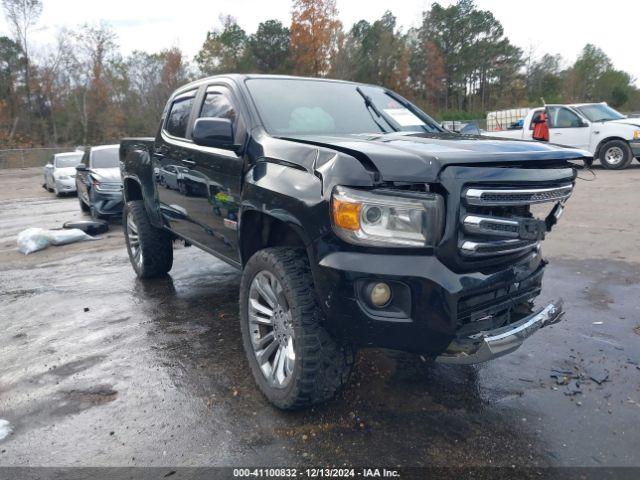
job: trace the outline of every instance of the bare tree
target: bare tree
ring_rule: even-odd
[[[31,29],[36,23],[42,12],[42,0],[2,0],[2,3],[6,18],[12,27],[15,38],[17,42],[22,50],[24,57],[24,73],[25,91],[27,100],[28,110],[27,115],[29,115],[32,108],[30,78],[30,61],[28,45],[28,36]]]

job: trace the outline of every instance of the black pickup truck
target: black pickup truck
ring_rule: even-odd
[[[242,270],[239,311],[244,346],[256,383],[272,403],[283,409],[303,407],[332,397],[347,382],[357,347],[381,347],[419,353],[443,362],[466,364],[482,362],[516,350],[535,330],[558,321],[562,314],[561,301],[534,310],[533,300],[540,292],[545,263],[539,245],[561,214],[574,187],[577,164],[590,159],[587,152],[537,143],[460,135],[446,131],[420,109],[392,91],[376,86],[322,79],[256,75],[223,75],[196,81],[177,90],[168,101],[155,138],[122,139],[119,160],[124,183],[124,228],[129,257],[139,278],[162,276],[173,267],[173,240],[183,240]],[[175,171],[171,184],[161,175]]]

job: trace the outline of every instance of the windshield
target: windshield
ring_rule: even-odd
[[[584,115],[591,121],[594,122],[616,120],[622,119],[626,117],[607,105],[601,104],[593,104],[591,105],[584,105],[576,108]]]
[[[400,98],[396,99],[382,88],[338,82],[303,79],[264,79],[249,79],[246,83],[266,129],[269,133],[278,135],[313,134],[357,134],[399,131],[413,131],[440,132],[441,130],[434,121],[411,105],[408,109]]]
[[[60,168],[70,167],[74,167],[81,163],[81,160],[83,155],[82,151],[77,153],[61,156],[55,156],[55,167]]]
[[[119,147],[115,146],[116,147],[104,148],[106,149],[93,150],[91,153],[91,168],[115,168],[119,166]]]

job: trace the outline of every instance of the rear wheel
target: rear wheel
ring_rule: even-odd
[[[307,259],[303,250],[282,247],[265,249],[256,253],[248,262],[243,272],[240,290],[240,316],[244,348],[255,380],[263,394],[276,406],[283,409],[294,409],[306,407],[332,398],[347,383],[354,361],[355,351],[351,346],[341,344],[330,337],[322,324],[322,311],[317,302]]]
[[[129,201],[124,206],[123,225],[128,254],[132,265],[139,278],[151,278],[163,276],[171,270],[173,261],[173,247],[171,237],[167,231],[152,225],[145,208],[143,201]]]
[[[626,141],[620,140],[611,140],[603,145],[600,150],[599,156],[600,162],[604,168],[608,169],[619,170],[627,168],[633,159],[632,151]]]

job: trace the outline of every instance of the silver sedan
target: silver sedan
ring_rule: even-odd
[[[76,192],[75,177],[76,172],[75,167],[81,163],[83,152],[78,151],[73,152],[54,154],[47,164],[44,168],[44,187],[51,192],[55,192],[56,196],[60,196],[63,194]]]

